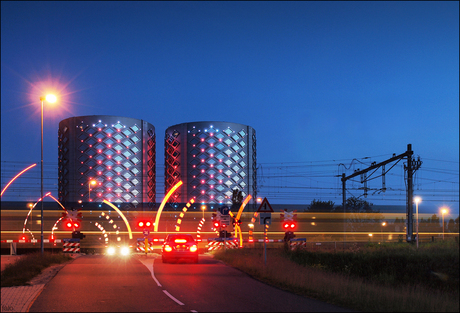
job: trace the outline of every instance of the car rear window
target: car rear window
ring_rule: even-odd
[[[194,242],[194,240],[192,236],[190,235],[169,235],[166,240],[166,241],[171,242],[181,241],[186,240],[183,242]]]

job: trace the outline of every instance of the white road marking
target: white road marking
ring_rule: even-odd
[[[159,287],[163,287],[162,286],[160,283],[156,278],[154,274],[154,258],[152,261],[151,267],[150,264],[149,259],[143,259],[139,258],[139,261],[144,264],[143,265],[147,267],[147,268],[150,272],[152,277],[156,283]]]
[[[152,277],[156,283],[159,287],[163,287],[162,286],[158,280],[156,278],[154,274],[154,263],[155,259],[152,259],[152,263],[150,265],[150,259],[140,259],[142,258],[138,259],[143,265],[147,267],[147,268],[150,272]],[[167,290],[163,290],[163,291],[167,296],[178,304],[181,305],[186,305],[180,301],[170,294]],[[199,312],[195,310],[191,310],[191,312],[193,312],[197,313]]]
[[[184,305],[184,304],[171,295],[168,291],[164,290],[163,291],[164,293],[174,301],[180,305]]]

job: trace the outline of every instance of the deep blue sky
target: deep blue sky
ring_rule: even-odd
[[[56,107],[45,107],[45,164],[57,164],[57,133],[59,121],[71,116],[92,115],[113,115],[144,119],[155,126],[157,137],[157,163],[162,166],[164,130],[177,123],[200,121],[227,121],[250,125],[257,131],[257,162],[265,169],[263,173],[290,170],[290,165],[309,164],[318,169],[323,161],[333,165],[330,179],[306,177],[301,184],[307,188],[314,183],[339,186],[337,163],[350,163],[353,158],[379,162],[404,151],[410,142],[416,155],[423,159],[421,189],[432,190],[423,197],[434,195],[433,206],[445,200],[458,211],[459,125],[459,2],[430,2],[1,2],[1,150],[2,172],[6,173],[4,160],[19,166],[40,161],[40,95],[48,81],[63,94]],[[163,188],[163,173],[157,172],[157,187]],[[404,188],[403,171],[398,169],[398,184]],[[317,198],[328,200],[328,195],[317,191]],[[274,198],[276,183],[271,183],[270,192]],[[2,187],[9,176],[2,173]],[[339,194],[330,198],[340,204]]]

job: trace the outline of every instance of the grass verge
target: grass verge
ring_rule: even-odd
[[[307,266],[299,264],[291,260],[283,249],[271,249],[267,251],[267,265],[264,266],[263,249],[245,249],[217,251],[215,257],[230,265],[243,271],[255,278],[272,285],[291,292],[348,308],[363,311],[397,311],[406,312],[410,311],[429,312],[459,312],[459,293],[450,293],[439,291],[434,291],[419,284],[412,285],[408,284],[393,286],[384,285],[361,278],[341,273],[336,273],[326,270],[320,266]]]
[[[28,285],[28,282],[33,278],[37,276],[46,268],[53,264],[58,264],[63,263],[72,259],[69,255],[45,253],[43,255],[39,252],[25,255],[16,262],[12,264],[8,264],[1,273],[1,287],[7,287]]]

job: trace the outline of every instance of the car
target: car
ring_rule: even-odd
[[[168,263],[171,259],[176,259],[176,260],[185,258],[190,259],[195,263],[198,263],[198,246],[192,235],[188,234],[168,234],[162,246],[162,259],[163,263]]]
[[[128,256],[131,254],[131,250],[130,247],[126,246],[109,246],[108,248],[107,246],[106,254],[112,256],[117,255],[124,256]]]

